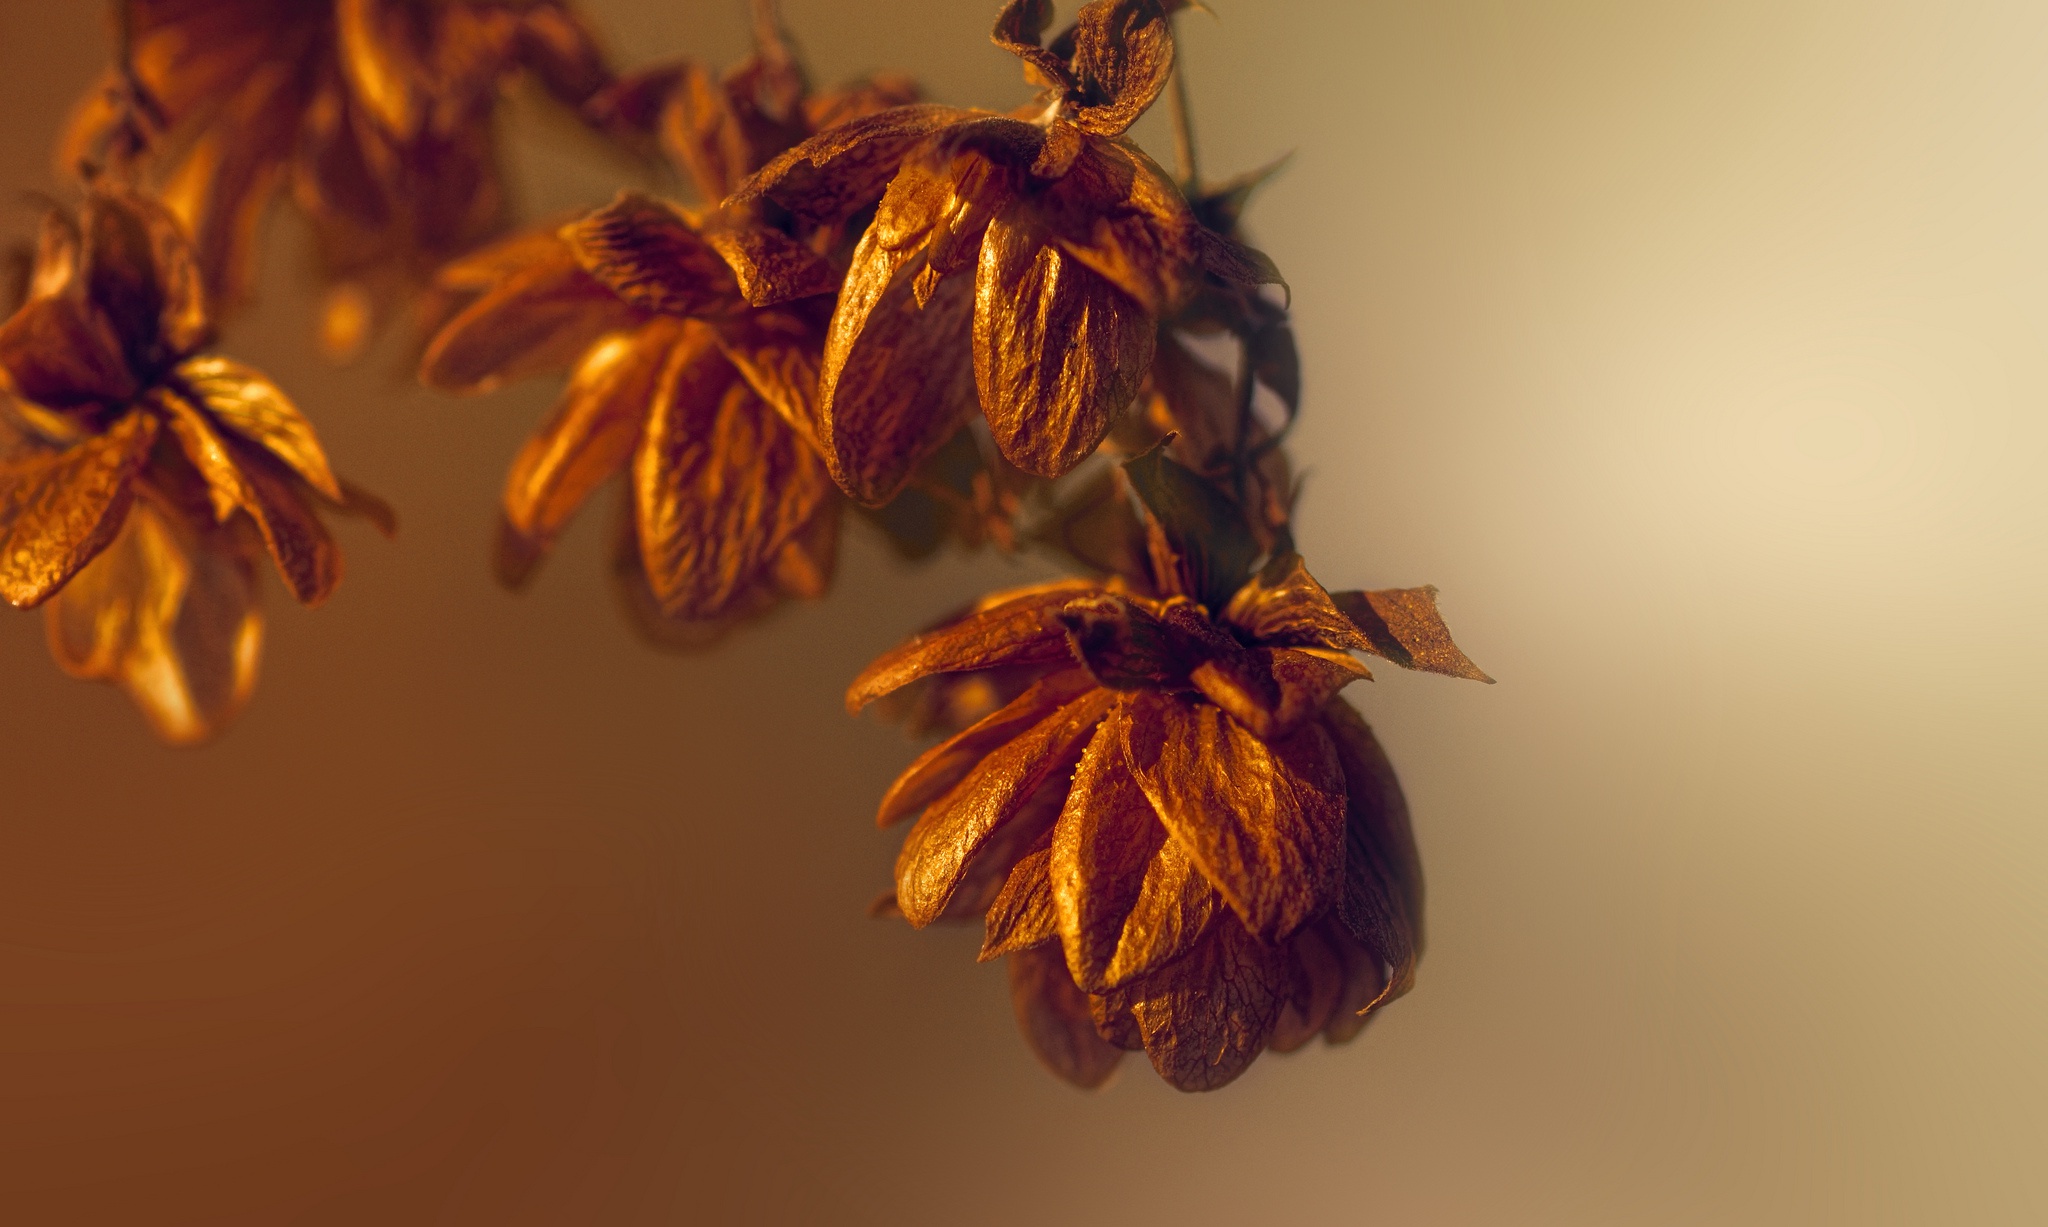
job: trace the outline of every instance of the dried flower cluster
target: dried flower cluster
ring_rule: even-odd
[[[79,110],[59,157],[81,179],[81,206],[46,220],[23,300],[0,334],[0,590],[17,607],[45,606],[53,655],[68,672],[121,684],[166,740],[196,743],[223,729],[251,694],[261,642],[257,560],[268,552],[295,598],[316,605],[341,576],[321,511],[358,512],[391,529],[384,505],[337,478],[309,423],[262,374],[211,353],[215,317],[247,304],[261,218],[286,193],[313,223],[330,289],[322,340],[341,355],[407,302],[422,328],[421,379],[455,394],[566,372],[564,393],[507,474],[494,569],[508,587],[526,584],[569,520],[601,486],[624,479],[611,579],[635,625],[658,645],[697,649],[787,600],[825,592],[849,511],[867,517],[913,558],[945,542],[1055,552],[1085,577],[990,596],[874,662],[847,695],[942,737],[883,797],[881,823],[911,822],[883,910],[913,924],[980,919],[984,960],[1006,958],[1019,1026],[1044,1063],[1076,1085],[1098,1086],[1137,1049],[1174,1087],[1204,1091],[1230,1082],[1262,1051],[1347,1039],[1412,982],[1421,944],[1421,875],[1402,793],[1380,744],[1338,692],[1370,673],[1357,657],[1486,681],[1449,638],[1430,588],[1330,593],[1306,569],[1289,527],[1296,486],[1281,444],[1301,403],[1298,360],[1275,269],[1238,232],[1257,174],[1216,186],[1198,181],[1182,109],[1178,176],[1124,137],[1174,79],[1174,0],[1093,0],[1053,37],[1050,0],[1009,0],[993,32],[1043,93],[1011,114],[930,104],[897,75],[815,90],[765,0],[755,0],[756,52],[721,75],[683,60],[617,76],[565,0],[120,0],[117,66]],[[507,232],[491,124],[504,85],[532,79],[589,128],[695,186],[692,205],[628,189],[606,207],[529,231]]]

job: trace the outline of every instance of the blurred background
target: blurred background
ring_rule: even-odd
[[[588,516],[526,597],[493,586],[485,553],[503,467],[554,393],[538,383],[470,402],[413,390],[397,343],[338,373],[315,356],[307,239],[288,217],[273,228],[262,309],[231,327],[225,347],[295,392],[345,471],[401,508],[400,542],[343,525],[351,575],[331,605],[308,615],[271,588],[272,638],[261,691],[238,729],[199,753],[160,750],[118,693],[61,677],[32,614],[0,620],[0,1205],[16,1224],[556,1224],[783,1223],[2018,1224],[2048,1221],[2048,697],[2048,7],[2034,1],[1220,0],[1182,23],[1204,169],[1221,176],[1295,153],[1249,222],[1291,281],[1306,366],[1304,552],[1332,587],[1438,584],[1458,639],[1500,686],[1399,674],[1353,689],[1404,776],[1428,873],[1430,943],[1418,987],[1349,1047],[1266,1058],[1220,1094],[1180,1096],[1133,1061],[1105,1092],[1077,1093],[1042,1073],[1014,1033],[1002,971],[973,963],[979,930],[915,932],[863,916],[894,858],[872,802],[915,750],[895,729],[843,715],[844,683],[907,630],[986,588],[1037,578],[1045,564],[958,554],[913,571],[856,532],[834,593],[695,658],[656,655],[630,636],[600,580],[604,516]],[[995,0],[786,1],[819,78],[900,66],[945,101],[1010,106],[1029,96],[1013,61],[986,41]],[[100,5],[0,1],[0,238],[31,234],[58,124],[106,57]],[[622,65],[683,53],[725,63],[745,49],[740,0],[589,0]],[[521,103],[508,142],[526,215],[608,199],[625,172],[565,125]],[[1165,151],[1163,115],[1137,134]]]

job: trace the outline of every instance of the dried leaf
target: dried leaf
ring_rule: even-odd
[[[1047,1068],[1070,1084],[1092,1090],[1108,1083],[1124,1053],[1100,1037],[1093,1022],[1088,998],[1073,984],[1056,948],[1045,947],[1011,954],[1007,959],[1013,1006],[1021,1030],[1034,1053]]]
[[[1361,648],[1405,668],[1490,683],[1494,682],[1456,646],[1436,606],[1437,588],[1427,585],[1423,588],[1333,593],[1331,598],[1365,637],[1369,645]]]
[[[1085,104],[1075,110],[1075,122],[1084,130],[1099,137],[1119,137],[1149,108],[1170,78],[1175,53],[1172,31],[1159,0],[1095,0],[1082,9],[1075,24],[1075,63]]]
[[[1099,684],[1112,689],[1137,689],[1184,682],[1189,667],[1167,625],[1148,609],[1120,593],[1104,593],[1075,599],[1059,613],[1060,622],[1066,627],[1074,652]]]
[[[1038,232],[1019,216],[1005,212],[989,225],[975,286],[974,374],[983,410],[1003,456],[1024,471],[1049,478],[1062,476],[1091,454],[1136,395],[1152,356],[1155,321],[1133,300],[1057,247],[1044,245]]]
[[[1287,956],[1293,963],[1294,992],[1284,1004],[1268,1046],[1274,1051],[1285,1053],[1297,1050],[1326,1029],[1336,1012],[1347,983],[1346,964],[1323,937],[1323,924],[1307,926],[1288,942]]]
[[[841,279],[831,264],[805,245],[781,231],[763,225],[714,216],[702,229],[703,237],[727,263],[745,300],[759,309],[806,297],[837,292]]]
[[[36,454],[20,460],[0,462],[0,595],[17,608],[33,608],[57,592],[113,539],[127,516],[133,495],[131,481],[148,456],[159,431],[156,418],[132,411],[107,431],[60,452]]]
[[[628,304],[643,310],[681,316],[696,316],[732,310],[742,301],[732,270],[718,252],[674,206],[637,192],[623,191],[611,205],[563,228],[561,234],[586,271]]]
[[[205,343],[211,334],[198,267],[174,217],[159,204],[129,193],[98,190],[89,195],[81,219],[84,244],[79,269],[86,295],[121,340],[133,369],[146,370],[187,355]]]
[[[1042,722],[1046,717],[1092,688],[1092,680],[1082,670],[1068,669],[1038,680],[1016,698],[963,731],[925,752],[895,781],[882,800],[877,813],[877,826],[885,827],[915,815],[950,791],[989,754]]]
[[[1285,741],[1268,746],[1215,707],[1159,692],[1141,691],[1128,697],[1127,761],[1161,820],[1250,929],[1267,940],[1280,940],[1335,901],[1343,868],[1345,785],[1330,737],[1313,723]]]
[[[1052,854],[1050,846],[1038,848],[1017,862],[985,916],[985,938],[977,960],[983,962],[1046,944],[1059,938],[1058,924],[1048,870]]]
[[[196,745],[219,733],[240,711],[254,690],[264,628],[254,568],[231,534],[221,530],[194,532],[177,526],[147,500],[138,501],[117,538],[44,607],[52,656],[70,676],[118,684],[135,702],[160,738],[174,745]]]
[[[1315,648],[1337,651],[1373,651],[1371,643],[1308,571],[1299,555],[1289,552],[1275,556],[1254,578],[1237,592],[1223,612],[1223,619],[1244,630],[1257,644],[1270,647]]]
[[[716,324],[718,343],[723,353],[760,397],[773,407],[791,429],[816,446],[819,418],[818,386],[820,377],[822,338],[813,323],[792,312],[768,310],[747,312]]]
[[[991,37],[995,45],[1024,60],[1028,79],[1038,86],[1065,91],[1073,88],[1074,82],[1063,59],[1042,46],[1042,34],[1051,24],[1053,13],[1052,0],[1009,0],[998,15]]]
[[[310,607],[320,605],[331,595],[342,576],[342,554],[318,517],[297,488],[294,477],[275,462],[247,446],[228,443],[248,491],[249,501],[245,504],[290,592],[301,604]]]
[[[1074,663],[1058,612],[1076,597],[1101,589],[1084,581],[1064,581],[1014,593],[997,594],[988,605],[959,620],[915,637],[871,663],[854,682],[847,693],[848,711],[856,713],[873,701],[928,675],[1006,665],[1053,665]]]
[[[1392,972],[1365,1008],[1374,1008],[1409,991],[1422,947],[1422,879],[1405,799],[1392,767],[1366,722],[1344,702],[1332,701],[1320,726],[1329,733],[1343,772],[1347,794],[1346,848],[1343,883],[1336,912],[1346,930]]]
[[[1241,508],[1216,486],[1184,468],[1165,453],[1163,445],[1123,463],[1123,469],[1139,497],[1171,545],[1182,574],[1183,589],[1210,610],[1225,608],[1249,576],[1260,549]]]
[[[700,358],[680,358],[669,365],[659,411],[649,419],[634,460],[634,487],[643,561],[651,587],[667,617],[698,619],[725,615],[771,571],[781,551],[803,531],[834,495],[822,460],[752,389],[720,355],[708,354]]]
[[[1245,655],[1251,668],[1241,673],[1224,667],[1213,658],[1192,671],[1191,680],[1197,689],[1261,741],[1277,742],[1292,736],[1308,720],[1317,715],[1338,692],[1354,681],[1371,677],[1366,667],[1344,653],[1313,649],[1255,648]],[[1258,684],[1244,684],[1255,678]]]
[[[521,270],[460,312],[439,331],[427,348],[420,368],[420,381],[433,388],[455,393],[483,393],[514,381],[570,367],[603,336],[636,328],[646,317],[617,297],[582,268],[567,246],[556,239],[547,258]]]
[[[1262,943],[1227,914],[1181,959],[1132,984],[1123,992],[1142,1034],[1145,1049],[1159,1075],[1181,1091],[1215,1090],[1238,1077],[1266,1046],[1291,988],[1289,970],[1277,949]]]
[[[945,443],[974,402],[973,332],[974,290],[963,278],[946,279],[920,293],[916,283],[926,266],[921,248],[889,249],[880,215],[857,248],[830,327],[820,376],[818,440],[835,480],[856,502],[879,507],[902,489],[919,463]]]
[[[973,857],[1001,830],[1048,780],[1064,780],[1112,701],[1105,691],[1089,691],[989,755],[950,792],[927,809],[908,835],[897,861],[896,872],[899,905],[912,926],[924,927],[943,915]]]
[[[124,404],[138,388],[123,353],[121,342],[104,319],[73,297],[34,297],[0,327],[0,369],[5,371],[7,384],[22,397],[53,409],[91,404]]]
[[[905,159],[925,138],[974,113],[936,104],[913,104],[883,111],[826,130],[779,155],[731,193],[727,205],[744,206],[766,196],[813,225],[834,225],[879,201]]]
[[[244,440],[264,449],[328,499],[339,502],[344,495],[312,426],[284,392],[259,371],[220,357],[191,358],[177,367],[172,378],[223,426]]]
[[[595,489],[625,469],[640,439],[645,422],[661,410],[657,400],[664,388],[663,374],[681,347],[702,356],[712,344],[708,331],[682,321],[664,318],[652,321],[633,334],[615,334],[592,347],[578,365],[548,421],[524,444],[508,475],[502,498],[503,524],[497,557],[499,578],[510,587],[521,587],[564,527]]]

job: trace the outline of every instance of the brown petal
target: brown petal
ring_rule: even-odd
[[[1355,1037],[1377,1011],[1377,1006],[1390,999],[1388,974],[1389,966],[1373,951],[1357,942],[1343,925],[1326,921],[1317,928],[1330,949],[1338,954],[1343,966],[1343,980],[1338,1000],[1330,1015],[1324,1032],[1327,1042],[1334,1044],[1344,1043]]]
[[[821,225],[835,224],[879,200],[905,159],[926,138],[972,113],[936,104],[913,104],[883,111],[828,129],[776,157],[733,192],[727,203],[738,206],[767,196],[808,222]]]
[[[673,205],[636,192],[623,191],[611,205],[563,228],[561,233],[586,271],[626,302],[643,310],[681,316],[701,315],[731,310],[741,301],[732,270],[718,252]]]
[[[576,369],[548,421],[524,444],[508,475],[502,498],[503,525],[498,558],[499,578],[509,586],[520,587],[591,492],[625,468],[657,403],[665,370],[679,348],[692,347],[700,355],[712,344],[708,332],[682,321],[658,318],[632,333],[616,334],[592,346]]]
[[[1063,706],[1093,688],[1093,682],[1083,670],[1068,669],[1039,680],[1008,704],[921,755],[892,785],[878,807],[877,826],[885,827],[917,814],[952,790],[983,758],[1029,730]]]
[[[115,683],[130,695],[160,738],[174,745],[198,744],[220,732],[244,707],[255,686],[263,632],[255,571],[230,532],[217,529],[191,530],[172,521],[146,500],[138,502],[114,542],[45,606],[49,646],[58,664],[72,676]]]
[[[737,374],[721,355],[671,362],[657,412],[649,419],[634,460],[636,511],[643,559],[650,584],[666,616],[696,619],[725,615],[770,573],[781,551],[805,529],[833,494],[822,460]]]
[[[636,327],[646,317],[617,297],[581,267],[568,247],[557,240],[544,261],[534,262],[464,309],[443,327],[428,346],[421,363],[420,378],[427,386],[456,393],[483,393],[513,381],[569,367],[602,336]]]
[[[1059,615],[1076,655],[1100,684],[1113,689],[1156,687],[1183,680],[1188,670],[1169,628],[1146,607],[1119,593],[1103,593],[1075,599]]]
[[[206,342],[210,334],[199,270],[177,220],[160,204],[128,193],[98,191],[89,197],[81,219],[84,242],[81,271],[91,303],[104,313],[136,365],[183,357]]]
[[[1407,992],[1412,985],[1422,943],[1422,878],[1405,799],[1390,762],[1366,723],[1347,703],[1332,701],[1320,725],[1332,738],[1345,780],[1348,816],[1343,884],[1336,912],[1345,929],[1391,971],[1368,1009]]]
[[[1244,655],[1249,668],[1240,673],[1215,660],[1205,662],[1190,675],[1195,687],[1261,741],[1276,742],[1291,736],[1307,720],[1319,714],[1325,706],[1346,684],[1372,676],[1365,666],[1344,653],[1313,649],[1257,648]],[[1245,685],[1255,678],[1259,685]]]
[[[1135,300],[1055,246],[1048,246],[1024,213],[1013,209],[998,216],[988,227],[976,279],[973,343],[975,381],[984,413],[1003,456],[1028,473],[1056,479],[1087,458],[1135,397],[1151,359],[1157,324]]]
[[[134,395],[137,386],[119,342],[104,320],[76,298],[61,296],[31,299],[0,327],[0,364],[12,389],[24,398],[55,409],[91,403],[120,404]]]
[[[1138,692],[1130,697],[1126,747],[1128,763],[1163,822],[1250,929],[1271,940],[1282,939],[1335,900],[1343,869],[1345,790],[1334,747],[1319,725],[1310,724],[1288,740],[1268,746],[1215,707],[1156,692]]]
[[[1142,151],[1118,142],[1091,140],[1078,152],[1070,169],[1036,199],[1038,215],[1059,247],[1114,284],[1155,315],[1171,314],[1188,294],[1201,231],[1187,203],[1167,173]]]
[[[133,411],[108,431],[62,451],[0,464],[0,596],[18,608],[34,608],[59,590],[113,539],[127,516],[133,495],[131,480],[148,456],[159,429],[155,418]]]
[[[747,620],[765,613],[782,600],[772,584],[765,582],[737,602],[732,612],[717,618],[692,620],[670,617],[664,614],[647,578],[634,525],[633,500],[628,489],[615,518],[609,576],[614,596],[633,630],[648,645],[662,651],[680,654],[697,654],[717,644]]]
[[[218,423],[249,443],[262,447],[328,499],[339,502],[344,495],[310,423],[282,391],[259,371],[216,356],[188,359],[175,370],[175,379]]]
[[[1023,60],[1030,80],[1038,86],[1066,91],[1075,84],[1063,59],[1042,47],[1042,35],[1053,19],[1052,0],[1008,0],[998,16],[990,38],[996,45]]]
[[[1162,1078],[1181,1091],[1215,1090],[1238,1077],[1268,1044],[1291,986],[1289,970],[1280,951],[1249,934],[1233,917],[1224,916],[1188,954],[1126,989],[1149,1058]]]
[[[996,595],[979,610],[950,624],[914,637],[870,664],[854,682],[846,695],[849,712],[857,713],[869,703],[928,675],[1013,664],[1070,664],[1073,660],[1058,612],[1076,597],[1101,589],[1087,581],[1069,580]]]
[[[982,962],[1037,947],[1058,939],[1059,932],[1048,868],[1052,854],[1050,846],[1043,846],[1024,856],[1011,870],[1000,893],[985,915],[985,938],[977,959]]]
[[[244,445],[228,444],[251,497],[246,505],[288,589],[303,606],[317,606],[327,599],[342,579],[342,554],[289,472],[265,456]]]
[[[1115,137],[1129,128],[1155,100],[1170,78],[1174,57],[1174,38],[1160,0],[1096,0],[1082,9],[1076,20],[1076,65],[1082,90],[1093,104],[1076,108],[1075,122],[1085,130],[1098,136]]]
[[[1019,1026],[1034,1053],[1047,1068],[1070,1084],[1092,1090],[1108,1083],[1124,1053],[1100,1037],[1091,1018],[1090,1001],[1071,981],[1057,949],[1049,946],[1010,954],[1008,963],[1012,1000]]]
[[[789,311],[751,311],[717,324],[717,337],[721,350],[760,397],[774,408],[787,424],[815,446],[819,427],[818,389],[822,356],[822,338],[814,324]]]
[[[1286,956],[1294,963],[1294,991],[1284,1005],[1269,1045],[1272,1050],[1283,1053],[1295,1051],[1324,1031],[1334,1018],[1347,985],[1347,964],[1323,936],[1325,925],[1310,925],[1290,939]]]
[[[1127,990],[1116,990],[1105,994],[1091,994],[1088,998],[1091,1016],[1099,1036],[1113,1046],[1123,1051],[1142,1051],[1144,1047],[1143,1035],[1130,1009],[1131,1003]]]
[[[1364,649],[1406,668],[1490,683],[1494,682],[1456,646],[1436,606],[1437,588],[1427,585],[1423,588],[1333,593],[1331,598],[1369,642]]]
[[[758,223],[737,222],[715,217],[703,227],[703,237],[727,263],[743,296],[753,307],[762,308],[802,298],[836,292],[841,280],[829,262],[805,245],[781,231]]]
[[[928,808],[907,837],[896,866],[899,905],[912,926],[925,927],[944,913],[974,855],[1049,781],[1059,788],[1112,701],[1107,692],[1091,690],[988,756],[949,793]]]
[[[962,277],[919,281],[929,266],[922,246],[890,247],[902,238],[886,207],[860,241],[830,326],[820,377],[818,440],[837,483],[855,500],[871,507],[884,504],[901,490],[919,463],[943,445],[974,402],[971,340],[974,311],[973,287]]]
[[[1277,556],[1234,596],[1223,612],[1223,618],[1247,632],[1257,644],[1272,647],[1319,648],[1341,651],[1372,651],[1372,644],[1308,571],[1300,556],[1290,553]]]

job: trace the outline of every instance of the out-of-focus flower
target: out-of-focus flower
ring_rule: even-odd
[[[1151,359],[1157,318],[1183,299],[1196,268],[1257,282],[1269,271],[1256,257],[1197,225],[1180,193],[1159,166],[1119,137],[1154,100],[1168,79],[1174,54],[1167,9],[1159,0],[1094,0],[1050,49],[1041,43],[1052,14],[1050,0],[1011,0],[997,20],[995,41],[1025,60],[1027,75],[1046,89],[1038,104],[1014,116],[928,104],[896,108],[825,131],[777,158],[734,193],[734,203],[773,202],[818,225],[837,225],[870,205],[878,208],[858,247],[827,338],[814,430],[837,481],[856,501],[879,506],[903,487],[920,461],[940,447],[977,402],[1004,457],[1026,473],[1058,478],[1089,456],[1135,397]]]
[[[629,472],[632,495],[613,569],[636,625],[660,643],[694,647],[787,597],[819,596],[833,571],[842,500],[809,436],[825,322],[840,271],[820,252],[831,240],[811,227],[744,209],[693,211],[643,194],[625,193],[610,206],[551,231],[519,236],[449,267],[443,286],[480,295],[432,341],[422,365],[422,380],[446,391],[482,393],[516,378],[574,368],[558,409],[516,459],[503,498],[497,571],[508,585],[522,585],[577,508],[610,477]],[[809,131],[810,116],[890,104],[894,96],[870,82],[813,98],[786,56],[758,53],[717,83],[693,65],[663,67],[629,80],[592,104],[610,123],[662,134],[669,151],[710,195]]]
[[[1005,705],[923,755],[892,787],[879,808],[882,824],[917,817],[898,860],[895,906],[913,925],[983,915],[986,959],[1008,955],[1019,1022],[1040,1058],[1070,1082],[1099,1085],[1125,1050],[1144,1049],[1160,1075],[1182,1090],[1208,1090],[1232,1080],[1264,1049],[1290,1050],[1318,1034],[1346,1040],[1370,1010],[1409,988],[1420,948],[1420,871],[1398,782],[1370,731],[1337,691],[1369,673],[1351,653],[1368,652],[1408,667],[1489,681],[1451,642],[1429,589],[1328,594],[1291,552],[1276,552],[1254,572],[1261,548],[1234,503],[1157,450],[1124,467],[1149,512],[1152,564],[1140,583],[1067,581],[992,596],[973,612],[878,659],[849,690],[852,709],[938,674],[1034,671],[1038,679]]]
[[[342,556],[315,511],[321,507],[367,513],[389,529],[389,511],[336,478],[313,429],[285,395],[258,371],[204,352],[213,338],[198,268],[173,216],[153,202],[123,192],[95,191],[75,221],[55,213],[44,223],[29,299],[0,329],[0,374],[4,374],[0,466],[0,594],[18,608],[45,606],[52,652],[67,672],[121,684],[166,741],[204,741],[234,717],[253,688],[262,639],[255,560],[266,548],[295,598],[310,606],[324,601],[341,578]]]
[[[269,203],[287,187],[311,221],[331,287],[322,339],[336,356],[347,356],[405,292],[419,288],[439,265],[494,235],[502,225],[503,203],[492,116],[505,82],[525,71],[571,107],[585,103],[609,78],[590,35],[562,0],[123,0],[129,59],[80,105],[60,152],[67,171],[112,160],[160,195],[193,235],[202,276],[217,310],[239,306],[250,290],[258,230]],[[158,129],[149,140],[123,139],[139,112]]]

